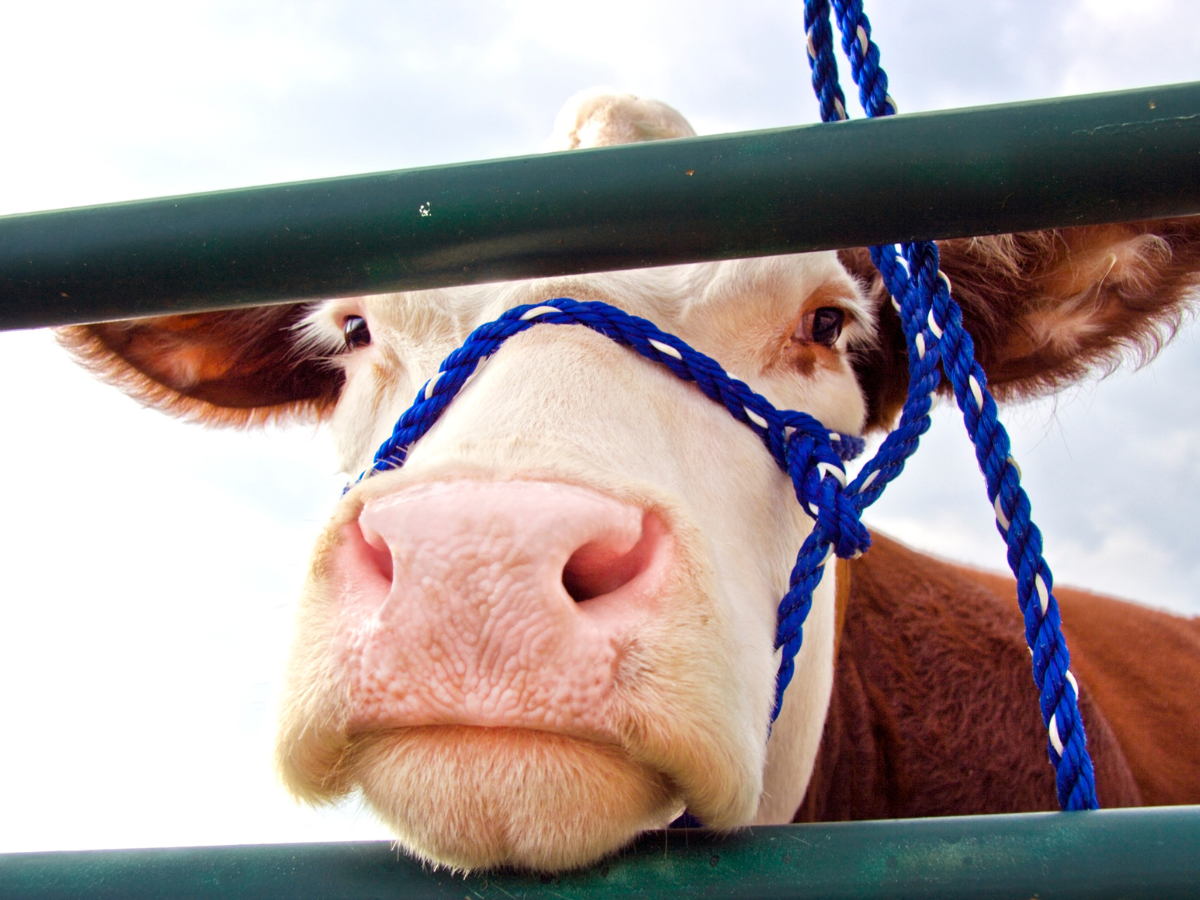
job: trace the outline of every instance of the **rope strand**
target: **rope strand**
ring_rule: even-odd
[[[894,247],[872,247],[871,255],[897,308],[908,346],[911,382],[900,423],[851,487],[860,512],[878,497],[886,483],[897,475],[929,424],[929,401],[940,380],[938,362],[951,384],[982,471],[999,530],[1006,543],[1008,562],[1017,580],[1018,600],[1033,661],[1033,676],[1048,737],[1048,755],[1055,768],[1058,799],[1062,809],[1098,809],[1093,765],[1086,747],[1086,736],[1078,707],[1077,683],[1070,671],[1070,657],[1062,632],[1051,572],[1043,557],[1041,533],[1031,519],[1031,505],[1022,487],[1007,432],[1001,424],[982,369],[975,360],[973,341],[963,326],[961,308],[952,300],[949,280],[940,272],[938,247],[932,241],[905,245],[900,256]],[[842,41],[863,106],[870,118],[894,114],[897,106],[887,93],[887,80],[860,0],[833,0]],[[814,84],[825,122],[846,117],[827,114],[824,97],[840,95],[835,64],[825,59],[833,54],[828,0],[806,0],[805,19]]]

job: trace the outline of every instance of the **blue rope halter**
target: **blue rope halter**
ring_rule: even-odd
[[[710,358],[645,320],[603,303],[558,299],[515,308],[477,329],[445,359],[379,449],[366,476],[402,466],[413,443],[431,428],[479,365],[512,336],[538,324],[583,325],[667,368],[683,380],[692,382],[758,435],[780,468],[790,476],[798,502],[815,518],[814,527],[802,545],[778,610],[776,648],[782,651],[772,723],[778,715],[790,680],[814,593],[830,557],[854,558],[870,547],[870,536],[860,517],[899,473],[929,427],[932,396],[946,373],[974,445],[1014,575],[1044,721],[1062,809],[1097,809],[1093,768],[1078,707],[1078,686],[1071,672],[1050,570],[1042,557],[1041,533],[1030,519],[1030,505],[982,370],[974,359],[972,339],[962,326],[962,311],[951,297],[949,280],[940,271],[937,245],[930,241],[902,245],[874,247],[870,251],[900,317],[909,352],[910,383],[899,424],[850,484],[842,464],[863,452],[862,438],[833,432],[804,412],[777,409]],[[834,0],[842,42],[868,116],[892,115],[896,112],[860,0]],[[805,0],[805,24],[814,84],[824,122],[848,118],[833,52],[829,0]]]
[[[856,557],[870,547],[870,534],[861,522],[861,512],[903,468],[903,459],[915,449],[918,435],[928,427],[928,419],[918,431],[902,422],[849,490],[843,463],[860,455],[866,444],[861,437],[830,431],[812,416],[798,411],[776,409],[770,402],[724,371],[719,363],[648,321],[604,303],[559,298],[535,305],[520,306],[479,327],[440,364],[438,372],[419,391],[413,404],[402,414],[391,435],[377,450],[371,468],[359,478],[402,466],[413,443],[429,430],[479,365],[511,337],[537,324],[583,325],[667,368],[683,380],[694,382],[705,395],[723,405],[733,417],[756,432],[781,469],[791,477],[797,499],[815,520],[814,528],[801,547],[779,610],[775,649],[783,649],[771,722],[778,716],[803,638],[803,624],[812,606],[812,595],[832,554],[845,558]],[[905,435],[903,456],[895,464],[882,450]],[[930,404],[928,395],[938,383],[932,380],[924,398],[926,412]]]

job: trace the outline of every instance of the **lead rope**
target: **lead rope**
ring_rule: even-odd
[[[940,272],[938,247],[931,240],[909,244],[871,248],[871,258],[881,274],[900,317],[909,352],[911,379],[900,425],[850,488],[860,511],[877,497],[883,483],[873,485],[873,464],[889,450],[888,442],[910,422],[914,431],[911,447],[905,442],[896,473],[928,425],[929,400],[940,379],[937,370],[938,359],[951,384],[985,479],[997,526],[1006,543],[1008,563],[1017,580],[1018,604],[1023,615],[1043,720],[1048,732],[1048,755],[1056,771],[1058,801],[1063,810],[1097,809],[1094,770],[1078,705],[1078,684],[1070,670],[1070,657],[1061,628],[1051,572],[1042,555],[1042,536],[1032,519],[1030,502],[1020,483],[1020,473],[983,372],[974,357],[973,340],[963,327],[961,309],[951,297],[949,280]],[[832,0],[843,44],[862,105],[870,118],[895,114],[897,106],[887,91],[888,84],[861,0]],[[847,119],[833,51],[829,0],[806,0],[804,16],[812,78],[823,122]],[[932,371],[932,386],[925,378]]]

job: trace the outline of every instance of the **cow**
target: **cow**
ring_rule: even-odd
[[[461,871],[501,866],[554,872],[587,865],[687,812],[717,830],[758,823],[1004,812],[1054,808],[1054,784],[1011,579],[921,555],[880,534],[860,560],[830,562],[815,594],[792,684],[774,723],[776,608],[811,520],[759,439],[691,384],[582,326],[542,326],[512,337],[478,372],[400,467],[355,482],[337,505],[314,550],[298,612],[279,713],[276,762],[285,785],[299,799],[320,805],[358,789],[411,854]],[[514,307],[560,297],[602,301],[648,319],[708,355],[779,407],[805,411],[836,431],[869,436],[894,427],[908,384],[905,341],[886,291],[862,248],[373,296],[65,327],[59,338],[86,367],[146,404],[197,423],[247,427],[299,418],[327,422],[347,476],[361,474],[418,389],[475,327]],[[1049,393],[1129,357],[1148,359],[1179,326],[1200,283],[1200,217],[942,241],[942,262],[995,395],[1005,401]],[[1200,623],[1062,587],[1058,589],[1103,806],[1200,803]],[[563,150],[693,135],[685,118],[664,103],[592,92],[567,104],[548,147]]]

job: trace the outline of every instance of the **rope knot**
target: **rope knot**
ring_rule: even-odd
[[[860,517],[855,501],[846,493],[847,477],[840,458],[824,430],[819,435],[810,428],[803,430],[797,428],[788,438],[785,451],[788,470],[798,500],[816,521],[816,530],[825,542],[829,543],[838,557],[852,559],[870,547],[870,536]]]
[[[857,507],[852,498],[847,495],[842,486],[826,477],[821,484],[826,498],[817,508],[821,511],[817,518],[817,525],[829,539],[837,556],[846,559],[856,558],[869,549],[871,542],[870,533],[861,521]]]

